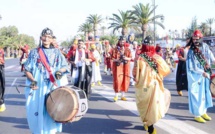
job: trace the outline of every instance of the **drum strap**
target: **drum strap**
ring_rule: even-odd
[[[55,79],[50,68],[49,64],[48,64],[44,53],[41,48],[38,48],[38,52],[41,59],[42,64],[44,65],[49,74],[50,81],[56,86],[57,86],[57,82],[56,84]]]

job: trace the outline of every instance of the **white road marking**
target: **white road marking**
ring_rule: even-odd
[[[172,116],[166,115],[165,117],[158,121],[155,125],[161,128],[165,128],[165,132],[166,131],[171,134],[205,134],[209,134],[199,129],[184,122],[179,120],[176,118]],[[139,114],[137,110],[135,99],[136,98],[127,98],[127,101],[121,101],[113,102],[116,104],[130,111],[138,116]],[[113,101],[113,97],[115,96],[114,90],[111,88],[107,86],[103,85],[102,89],[100,88],[95,87],[93,90],[96,94],[97,93],[110,100]]]
[[[5,70],[8,70],[14,68],[15,70],[18,69],[20,70],[21,68],[21,66],[16,65],[13,65],[5,67]],[[18,66],[18,67],[17,68],[17,66]]]
[[[7,96],[10,92],[11,90],[11,88],[16,82],[17,78],[15,78],[11,85],[11,87],[9,87],[8,91],[7,89],[7,94],[6,93],[4,98],[7,98]]]
[[[5,69],[10,69],[16,66],[17,65],[13,65],[5,67]]]

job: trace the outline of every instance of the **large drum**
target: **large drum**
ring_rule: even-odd
[[[213,98],[215,98],[215,74],[211,75],[211,80],[210,87],[211,93]]]
[[[60,122],[63,123],[76,121],[80,120],[87,111],[88,109],[88,101],[86,95],[84,91],[74,86],[62,86],[50,92],[50,93],[47,98],[46,103],[46,107],[49,114],[56,122]]]

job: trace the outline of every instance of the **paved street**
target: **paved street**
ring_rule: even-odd
[[[142,126],[136,107],[135,98],[134,96],[135,90],[133,86],[129,87],[129,92],[125,95],[128,97],[128,101],[123,101],[113,102],[114,93],[112,87],[112,77],[103,74],[102,79],[103,86],[95,86],[91,97],[89,101],[89,109],[87,113],[81,120],[77,122],[69,123],[63,125],[63,130],[62,134],[75,134],[79,133],[84,134],[86,133],[91,134],[116,134],[120,133],[133,134],[141,134],[146,133]],[[207,122],[203,124],[198,123],[193,120],[193,116],[189,113],[188,108],[188,98],[186,90],[182,93],[185,95],[181,97],[177,95],[175,84],[174,73],[171,73],[168,77],[164,79],[165,87],[171,91],[172,98],[170,108],[167,115],[162,119],[158,122],[155,125],[159,134],[213,134],[215,129],[214,130],[215,118],[215,107],[208,109],[208,113],[214,120]],[[16,90],[15,85],[24,84],[26,77],[22,77],[23,74],[20,72],[20,68],[18,59],[10,59],[6,61],[5,73],[6,71],[6,92],[5,99],[7,108],[5,112],[0,113],[0,134],[30,134],[26,118],[25,111],[25,102],[24,91],[22,87],[18,89],[22,92],[19,95]],[[215,105],[215,98],[213,102]]]

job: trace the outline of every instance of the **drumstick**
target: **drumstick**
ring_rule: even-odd
[[[18,87],[29,87],[30,89],[30,86],[26,85],[16,85],[16,89],[19,94],[21,94],[20,89],[19,91]]]
[[[211,83],[215,86],[215,84],[210,78],[206,77],[210,82]]]
[[[21,94],[20,89],[19,91],[18,87],[27,87],[31,88],[31,86],[25,85],[16,85],[16,89],[19,94]],[[52,97],[50,93],[50,97],[53,103],[55,103],[55,102]],[[51,89],[53,88],[54,84],[52,84]]]
[[[16,89],[19,94],[21,94],[21,92],[19,90],[17,85],[16,84]]]

